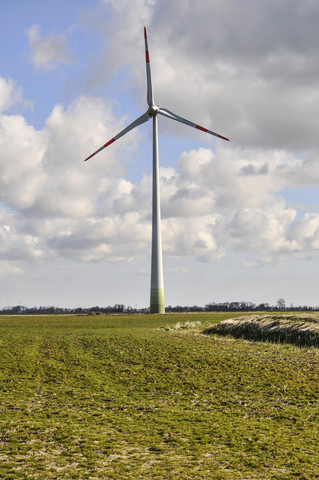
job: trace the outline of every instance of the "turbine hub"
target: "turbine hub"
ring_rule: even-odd
[[[153,104],[149,106],[148,113],[152,116],[156,116],[159,109],[159,107],[157,105]]]

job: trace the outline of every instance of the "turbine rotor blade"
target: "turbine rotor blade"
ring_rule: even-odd
[[[147,102],[149,106],[153,105],[154,103],[153,93],[152,86],[151,78],[150,61],[148,46],[147,34],[146,27],[144,27],[144,34],[145,46],[146,66],[147,86]]]
[[[229,139],[208,129],[183,118],[164,108],[159,108],[158,113],[169,118],[174,120],[192,127],[215,136],[224,140],[229,141]]]
[[[152,117],[151,116],[148,112],[148,111],[134,121],[128,126],[116,135],[113,138],[103,145],[97,150],[84,160],[85,161],[89,160],[91,158],[105,148],[136,127],[144,123],[150,119]]]

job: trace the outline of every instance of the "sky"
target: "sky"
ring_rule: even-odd
[[[151,235],[151,121],[138,127],[87,162],[83,160],[146,110],[146,79],[143,27],[147,28],[155,103],[181,116],[229,138],[227,142],[163,117],[159,117],[159,140],[164,277],[166,305],[204,305],[211,302],[240,301],[275,304],[280,296],[289,305],[319,306],[317,288],[319,277],[319,87],[319,3],[312,0],[202,0],[195,5],[191,0],[59,0],[53,2],[13,0],[0,2],[0,36],[2,48],[0,73],[0,306],[106,306],[118,303],[137,308],[149,306]]]

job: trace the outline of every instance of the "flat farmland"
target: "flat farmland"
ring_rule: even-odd
[[[319,348],[251,341],[215,335],[203,335],[201,331],[235,314],[196,313],[190,314],[91,316],[0,316],[0,479],[19,479],[142,479],[291,480],[319,480]]]

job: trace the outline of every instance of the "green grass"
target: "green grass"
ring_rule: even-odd
[[[0,317],[1,413],[0,436],[0,479],[121,479],[187,479],[246,480],[250,479],[309,480],[319,479],[318,444],[319,404],[319,349],[267,343],[258,343],[200,334],[201,330],[230,316],[226,314],[171,314],[159,316],[154,315],[118,316]]]

